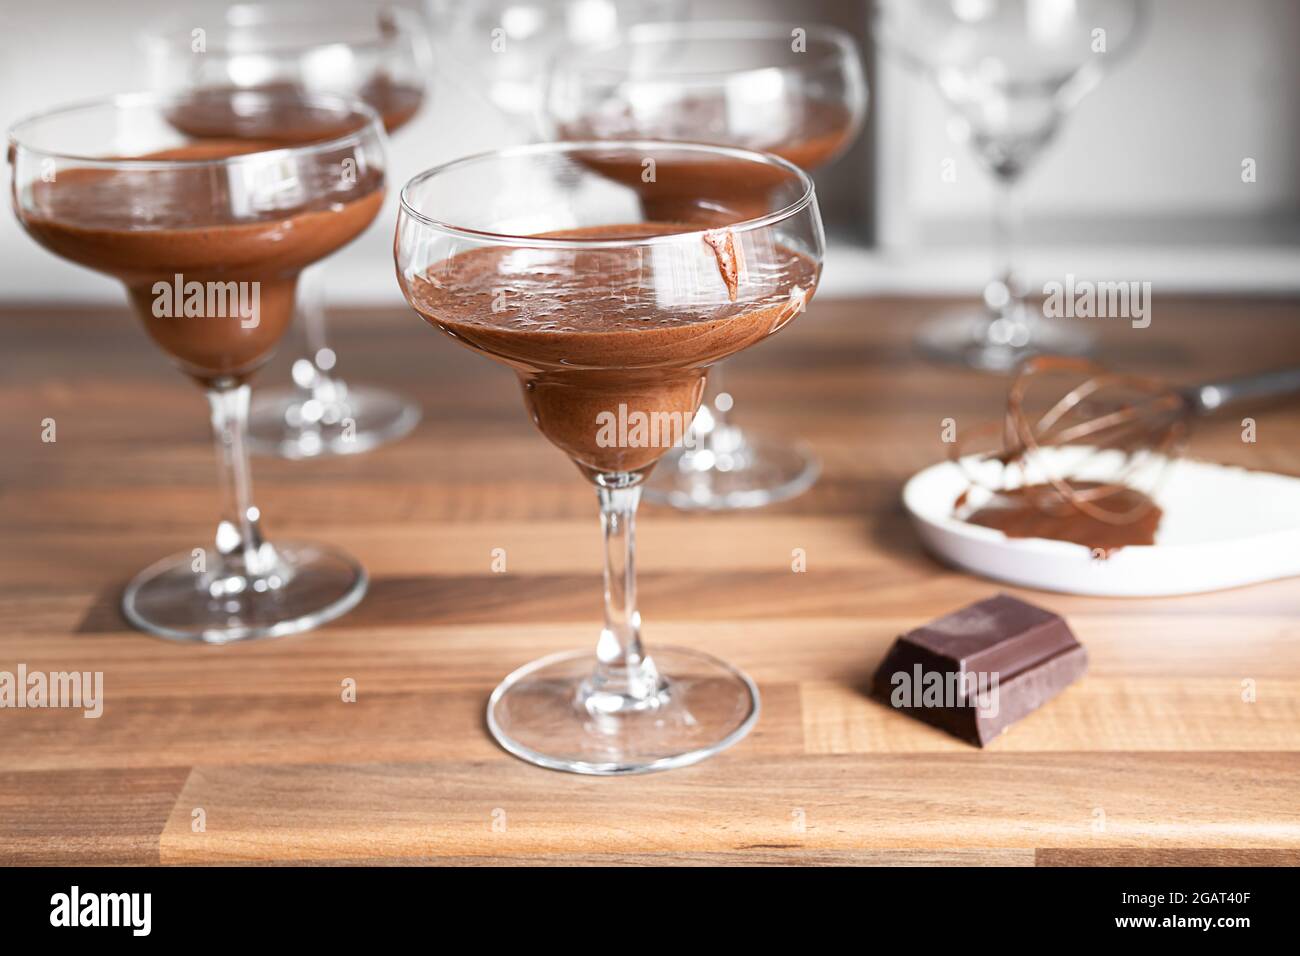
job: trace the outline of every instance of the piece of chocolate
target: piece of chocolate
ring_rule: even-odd
[[[1087,670],[1087,654],[1061,616],[1002,593],[951,613],[898,638],[875,674],[871,695],[885,703],[981,747],[1066,688]]]

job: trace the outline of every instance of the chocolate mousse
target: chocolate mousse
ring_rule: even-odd
[[[307,122],[222,130],[223,136],[133,157],[113,157],[115,166],[60,168],[54,181],[33,181],[26,201],[16,204],[23,224],[36,240],[56,254],[122,280],[150,336],[188,373],[205,385],[241,382],[268,358],[291,321],[298,272],[354,239],[376,217],[383,200],[383,172],[374,168],[340,176],[341,162],[355,153],[353,145],[323,146],[308,159],[287,154],[284,163],[297,163],[297,178],[283,177],[293,190],[263,188],[259,180],[270,169],[265,164],[196,162],[228,158],[339,133],[336,128],[325,129]]]
[[[801,98],[773,115],[786,117],[785,123],[773,122],[764,135],[710,136],[710,130],[726,131],[724,100],[678,100],[671,116],[596,115],[590,119],[560,126],[561,140],[651,139],[672,142],[690,141],[770,152],[807,171],[820,167],[837,156],[849,143],[854,131],[852,114],[842,104]],[[638,160],[628,160],[624,152],[603,156],[597,151],[583,157],[584,164],[615,181],[635,189],[647,220],[665,222],[680,221],[725,223],[758,217],[773,210],[767,194],[789,179],[783,171],[719,156],[704,159],[656,156],[653,150]],[[719,175],[719,166],[727,165],[727,175]]]
[[[468,346],[511,365],[518,373],[532,418],[542,433],[590,475],[645,472],[683,435],[702,399],[706,366],[755,343],[783,327],[814,291],[820,273],[813,261],[793,250],[762,244],[747,250],[745,268],[735,297],[703,233],[691,244],[678,242],[634,248],[502,246],[476,248],[442,260],[403,282],[408,299],[425,319]],[[675,223],[639,223],[596,227],[543,234],[550,238],[605,240],[691,233],[697,227]],[[670,424],[652,445],[629,433],[630,440],[611,442],[603,427],[613,422]],[[738,231],[725,245],[744,246],[746,234]]]
[[[989,502],[963,519],[969,523],[998,530],[1008,537],[1050,539],[1080,544],[1101,558],[1109,557],[1122,547],[1152,545],[1163,513],[1149,496],[1136,489],[1118,486],[1105,486],[1098,482],[1079,481],[1071,484],[1076,493],[1096,492],[1106,487],[1108,493],[1095,504],[1116,517],[1108,522],[1089,515],[1067,500],[1053,484],[1042,483],[999,491]],[[964,496],[957,501],[956,509],[960,510],[965,503]]]
[[[168,117],[174,126],[196,139],[238,135],[246,139],[268,128],[266,110],[259,105],[268,99],[297,106],[284,106],[284,119],[275,135],[281,146],[293,141],[304,142],[322,138],[329,131],[323,126],[337,114],[309,107],[311,95],[316,91],[323,95],[350,95],[348,90],[315,90],[294,82],[276,81],[250,86],[215,86],[196,89],[189,94],[183,110],[176,111]],[[377,73],[362,86],[349,92],[378,112],[389,134],[407,123],[418,112],[423,100],[423,91],[420,87],[394,80],[384,73]],[[256,102],[258,106],[250,111],[246,102]]]
[[[764,104],[763,115],[768,118],[761,133],[729,132],[728,102],[722,97],[674,97],[657,112],[640,109],[635,113],[621,102],[616,110],[594,113],[578,121],[561,124],[558,138],[572,141],[646,139],[695,142],[738,147],[773,153],[806,170],[819,168],[838,156],[848,146],[854,131],[853,115],[843,103],[793,95],[778,104]]]
[[[421,107],[423,100],[423,90],[419,87],[394,80],[384,73],[378,73],[357,91],[357,95],[380,114],[388,133],[392,133],[410,121]]]
[[[805,170],[812,170],[822,167],[836,158],[849,146],[855,131],[852,114],[843,104],[806,99],[798,111],[801,121],[781,139],[766,146],[766,151],[772,152]]]

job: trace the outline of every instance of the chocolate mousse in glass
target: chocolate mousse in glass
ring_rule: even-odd
[[[806,170],[819,168],[841,155],[855,139],[866,113],[866,88],[856,44],[847,33],[822,24],[689,21],[634,25],[617,41],[573,51],[554,60],[544,104],[545,127],[552,138],[564,140],[652,139],[726,145],[771,152]],[[732,399],[716,369],[710,376],[709,394],[695,423],[699,441],[666,457],[645,489],[646,498],[686,509],[728,509],[760,506],[793,497],[813,485],[821,466],[805,444],[737,427],[729,418]],[[672,218],[678,197],[661,175],[655,189],[641,190],[647,218]],[[745,203],[763,205],[762,192],[745,184],[725,195],[727,215],[747,212]],[[628,169],[604,168],[604,172],[634,187],[641,171],[634,166]],[[691,202],[690,184],[686,176],[676,178],[682,198]]]
[[[372,222],[383,203],[386,165],[382,124],[377,114],[358,100],[293,92],[210,91],[199,95],[125,95],[51,110],[16,124],[8,133],[15,212],[34,240],[61,257],[121,280],[148,336],[208,397],[222,473],[224,509],[213,547],[175,555],[140,573],[127,588],[122,606],[127,619],[140,629],[167,638],[218,643],[298,632],[343,614],[360,600],[367,584],[364,570],[346,554],[314,544],[265,541],[251,496],[245,432],[250,401],[249,377],[268,359],[291,322],[298,273],[351,241]]]
[[[402,191],[395,251],[400,284],[413,309],[458,342],[515,370],[529,415],[544,436],[567,454],[597,491],[605,540],[605,623],[594,650],[556,654],[521,667],[496,688],[487,707],[490,731],[508,751],[545,767],[594,774],[635,773],[686,765],[715,753],[743,738],[758,717],[758,692],[750,679],[732,666],[695,650],[642,647],[636,592],[633,522],[643,483],[661,457],[689,435],[710,365],[775,333],[802,311],[819,280],[824,239],[811,181],[802,170],[774,156],[731,148],[655,142],[542,144],[465,158],[418,175]],[[672,219],[648,219],[643,194],[657,182],[672,196]],[[635,167],[648,177],[629,186],[601,171]],[[743,215],[725,212],[741,193],[746,196]],[[691,200],[684,194],[678,174],[689,177]]]
[[[292,0],[288,2],[236,4],[205,18],[186,13],[144,39],[155,88],[165,92],[242,89],[320,92],[361,98],[380,114],[390,135],[408,123],[427,102],[432,63],[425,23],[415,10],[384,0]],[[328,342],[325,314],[325,269],[308,269],[299,285],[298,310],[306,353],[292,364],[293,384],[258,390],[251,412],[248,443],[253,453],[292,458],[361,453],[408,434],[420,420],[419,404],[387,389],[345,381],[339,374],[339,356]],[[200,125],[190,129],[196,136],[206,133]]]

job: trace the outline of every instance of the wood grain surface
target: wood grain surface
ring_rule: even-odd
[[[810,441],[826,470],[813,491],[778,507],[729,515],[689,515],[647,505],[639,523],[641,606],[647,640],[702,648],[742,667],[760,683],[765,710],[754,734],[732,750],[692,768],[627,779],[587,778],[536,769],[498,750],[483,726],[486,695],[506,672],[544,653],[594,644],[600,611],[600,545],[593,493],[526,420],[513,376],[397,311],[339,314],[334,339],[348,378],[387,385],[419,398],[427,417],[410,439],[361,457],[305,462],[255,461],[256,497],[271,537],[313,537],[351,550],[374,578],[367,599],[348,617],[307,635],[219,648],[173,644],[132,632],[116,609],[122,585],[139,569],[169,553],[207,544],[216,514],[215,470],[201,397],[153,348],[124,309],[84,314],[66,309],[7,307],[0,316],[0,669],[103,671],[105,713],[93,721],[72,710],[0,710],[0,863],[535,863],[1095,865],[1300,862],[1300,579],[1183,598],[1108,600],[1008,590],[1064,613],[1091,656],[1088,677],[981,752],[866,699],[863,687],[895,635],[1000,587],[941,566],[920,550],[898,501],[906,476],[943,456],[942,418],[970,427],[997,416],[1007,383],[996,377],[925,364],[909,348],[917,324],[946,302],[877,299],[818,303],[787,331],[729,364],[739,421]],[[1160,299],[1150,329],[1092,319],[1111,365],[1186,382],[1300,361],[1300,303],[1275,299]],[[1258,441],[1243,443],[1239,415],[1204,423],[1192,441],[1194,455],[1300,475],[1300,404],[1255,409]],[[259,382],[286,381],[291,342]],[[506,549],[507,573],[492,573],[492,549]],[[791,571],[792,549],[807,553],[807,572]],[[57,442],[41,441],[42,420],[57,422]],[[356,703],[341,700],[344,679],[357,681]]]

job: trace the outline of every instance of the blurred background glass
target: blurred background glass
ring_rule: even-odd
[[[554,61],[547,84],[542,127],[546,134],[562,140],[669,140],[741,147],[771,152],[809,172],[830,164],[856,140],[864,120],[868,97],[857,40],[846,32],[818,23],[689,19],[685,22],[634,25],[620,38],[601,46],[573,51]],[[687,509],[720,510],[763,506],[801,494],[815,482],[821,466],[811,449],[791,436],[770,436],[740,427],[731,417],[734,399],[719,363],[710,371],[705,399],[691,426],[694,441],[667,454],[645,488],[646,498]],[[655,220],[679,219],[674,199],[654,202],[648,198],[642,201]],[[739,219],[763,213],[765,197],[760,192],[732,210]]]
[[[302,90],[358,97],[378,112],[389,135],[399,132],[429,100],[432,69],[427,22],[412,10],[384,0],[281,0],[277,2],[233,4],[196,28],[186,13],[169,21],[166,27],[143,35],[152,87],[167,93],[234,88],[264,90]],[[253,453],[297,459],[324,455],[363,453],[407,434],[422,417],[418,403],[382,387],[345,381],[327,329],[326,265],[305,271],[296,301],[298,351],[289,382],[260,389],[252,404],[247,441]]]
[[[1070,112],[1137,44],[1145,10],[1143,0],[876,0],[873,33],[879,48],[930,80],[951,111],[950,128],[955,138],[963,139],[998,188],[993,203],[994,253],[999,259],[996,273],[984,287],[980,303],[928,324],[919,334],[918,343],[932,357],[997,371],[1009,371],[1030,355],[1040,352],[1079,354],[1090,350],[1091,338],[1080,326],[1048,323],[1026,301],[1028,290],[1016,266],[1022,216],[1019,191],[1022,178],[1056,137]],[[947,161],[941,173],[948,180],[956,178],[956,160]]]

